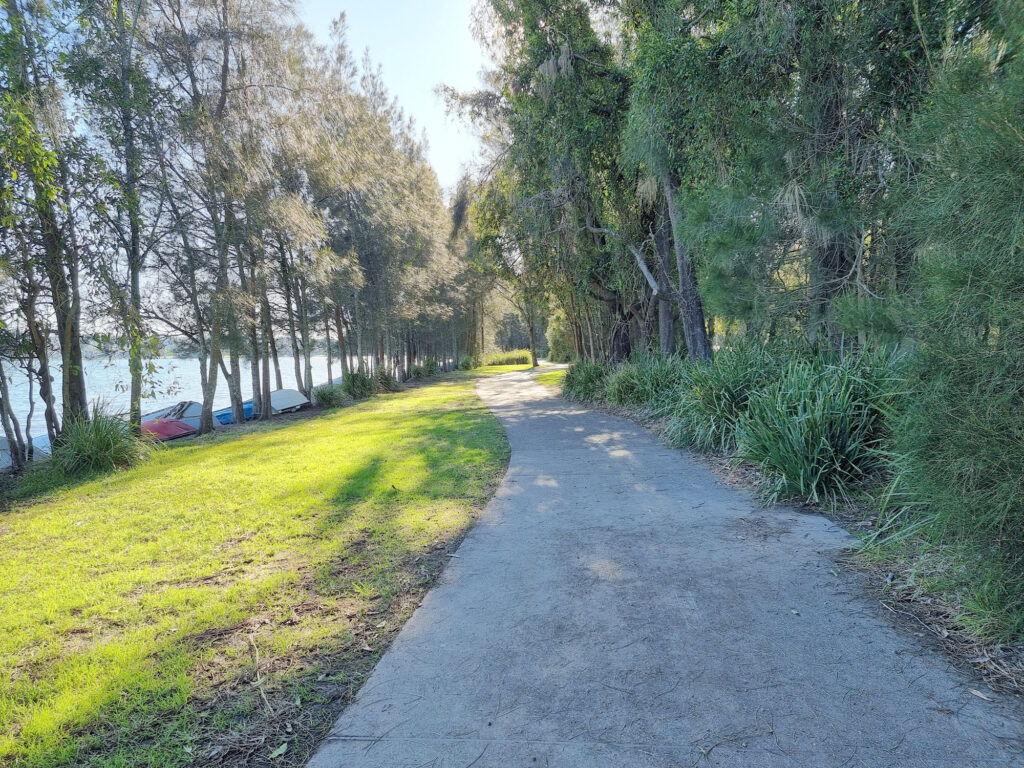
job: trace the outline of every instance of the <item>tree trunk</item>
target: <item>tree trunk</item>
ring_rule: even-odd
[[[300,391],[304,391],[300,357],[293,303],[293,289],[291,271],[286,250],[282,244],[280,254],[280,263],[282,275],[282,283],[284,288],[287,323],[293,358],[296,386]]]
[[[5,372],[0,361],[0,419],[11,456],[13,468],[18,471],[22,470],[25,465],[26,454],[25,445],[21,435],[19,425],[11,410],[9,390]]]
[[[677,291],[680,316],[687,345],[687,355],[690,359],[711,360],[712,352],[707,336],[702,303],[699,293],[695,269],[687,253],[682,234],[682,223],[678,212],[676,184],[667,174],[662,181],[672,232],[672,237],[676,258],[678,285]]]
[[[325,319],[325,323],[324,327],[325,331],[327,366],[327,383],[329,384],[333,379],[333,353],[330,332],[330,323],[329,319]]]
[[[118,36],[120,116],[122,136],[124,143],[124,168],[125,176],[124,203],[128,218],[129,234],[127,261],[129,280],[129,297],[127,317],[123,318],[128,344],[129,367],[131,379],[130,392],[129,422],[137,433],[141,432],[141,408],[143,365],[142,357],[143,343],[140,279],[142,264],[141,237],[141,215],[138,191],[140,164],[134,125],[132,106],[136,101],[131,75],[129,30],[124,15],[124,5],[116,2],[115,9]]]
[[[347,347],[345,329],[343,317],[343,309],[340,304],[336,302],[334,308],[335,322],[339,343],[339,351],[341,359],[342,376],[343,378],[349,374],[349,352]]]
[[[261,304],[262,339],[262,378],[261,382],[262,388],[261,408],[259,412],[259,418],[264,421],[272,416],[271,401],[271,388],[269,358],[272,345],[273,333],[269,303],[266,299],[266,287],[264,283],[261,287],[261,292],[264,298]]]
[[[535,311],[531,302],[525,301],[527,325],[528,325],[529,347],[532,367],[536,368],[538,365],[538,360],[536,350],[535,325],[534,319]]]

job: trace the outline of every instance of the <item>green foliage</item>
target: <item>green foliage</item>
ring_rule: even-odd
[[[549,347],[547,357],[550,362],[559,363],[568,363],[574,360],[574,350],[569,323],[563,312],[559,312],[551,319],[547,332],[547,338]]]
[[[507,351],[500,351],[487,354],[483,356],[483,365],[490,366],[516,365],[531,364],[531,358],[530,352],[527,348]]]
[[[684,386],[679,388],[674,399],[663,407],[661,415],[666,417],[662,432],[671,444],[691,447],[704,451],[733,451],[736,445],[735,434],[737,421],[746,410],[750,396],[768,382],[777,371],[778,364],[773,356],[762,345],[755,342],[740,342],[728,348],[721,349],[711,363],[693,364],[688,372]]]
[[[402,388],[394,375],[388,370],[381,368],[375,372],[374,378],[378,391],[386,393],[392,393],[400,391]]]
[[[353,397],[348,393],[343,385],[339,384],[327,384],[314,388],[312,395],[312,400],[315,405],[326,408],[336,408],[345,406],[352,403]]]
[[[132,466],[146,458],[153,449],[153,442],[135,434],[126,420],[98,412],[91,420],[79,419],[66,425],[53,451],[52,458],[55,467],[68,476],[83,473],[107,472]]]
[[[363,371],[359,370],[350,373],[343,377],[341,386],[345,393],[353,399],[358,400],[364,399],[372,396],[378,393],[377,381],[374,378]]]
[[[422,380],[437,375],[439,367],[438,362],[433,359],[426,359],[422,365],[414,365],[410,371],[410,375],[417,380]]]
[[[615,366],[607,376],[604,384],[603,399],[613,405],[637,407],[652,407],[666,399],[671,401],[679,388],[688,380],[688,364],[676,357],[664,358],[644,353],[634,355],[628,362]]]
[[[570,366],[566,373],[563,385],[563,393],[568,399],[586,402],[601,400],[605,394],[605,384],[611,369],[607,364],[587,360],[583,360]]]
[[[904,382],[898,356],[877,353],[825,362],[823,356],[790,360],[757,391],[750,394],[745,412],[740,415],[736,425],[737,457],[757,464],[763,475],[763,488],[769,500],[796,498],[829,504],[848,497],[852,490],[886,466],[887,419],[903,395]]]
[[[1005,55],[996,41],[983,43],[978,48],[949,67],[936,89],[934,104],[917,120],[909,136],[921,169],[904,193],[906,224],[922,244],[914,276],[919,287],[913,312],[919,347],[912,371],[913,400],[896,433],[905,492],[932,515],[932,529],[941,540],[961,538],[997,543],[1010,553],[1024,544],[1024,136],[1019,127],[1024,108],[1024,62],[1019,53],[997,68]],[[1024,12],[1016,10],[1017,35],[1024,31]]]
[[[466,355],[459,361],[458,368],[459,370],[466,371],[482,366],[482,359],[480,355],[475,354],[473,355]]]

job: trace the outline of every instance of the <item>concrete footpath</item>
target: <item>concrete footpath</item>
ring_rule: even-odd
[[[834,564],[851,537],[824,517],[781,508],[762,508],[749,494],[722,484],[686,453],[668,449],[632,423],[564,401],[523,372],[481,380],[477,390],[506,427],[513,451],[507,475],[478,524],[310,763],[311,768],[599,768],[778,767],[948,768],[1024,766],[1024,708],[1019,700],[991,693],[978,679],[954,669],[928,640],[893,625],[857,577]]]

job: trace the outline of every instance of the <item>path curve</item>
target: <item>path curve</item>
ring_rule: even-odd
[[[837,767],[902,768],[1024,767],[1024,710],[1018,700],[991,694],[991,703],[968,692],[980,682],[956,670],[925,640],[891,624],[856,574],[841,571],[834,562],[851,537],[824,517],[758,505],[747,493],[723,485],[686,453],[668,449],[632,423],[564,401],[525,371],[482,380],[477,391],[505,426],[513,450],[507,475],[480,521],[310,763],[310,768],[533,768]]]

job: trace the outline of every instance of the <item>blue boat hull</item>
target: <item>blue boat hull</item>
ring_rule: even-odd
[[[232,409],[230,407],[213,412],[213,416],[221,425],[228,425],[233,424]],[[243,412],[245,420],[251,420],[254,415],[254,409],[253,400],[243,402]]]

